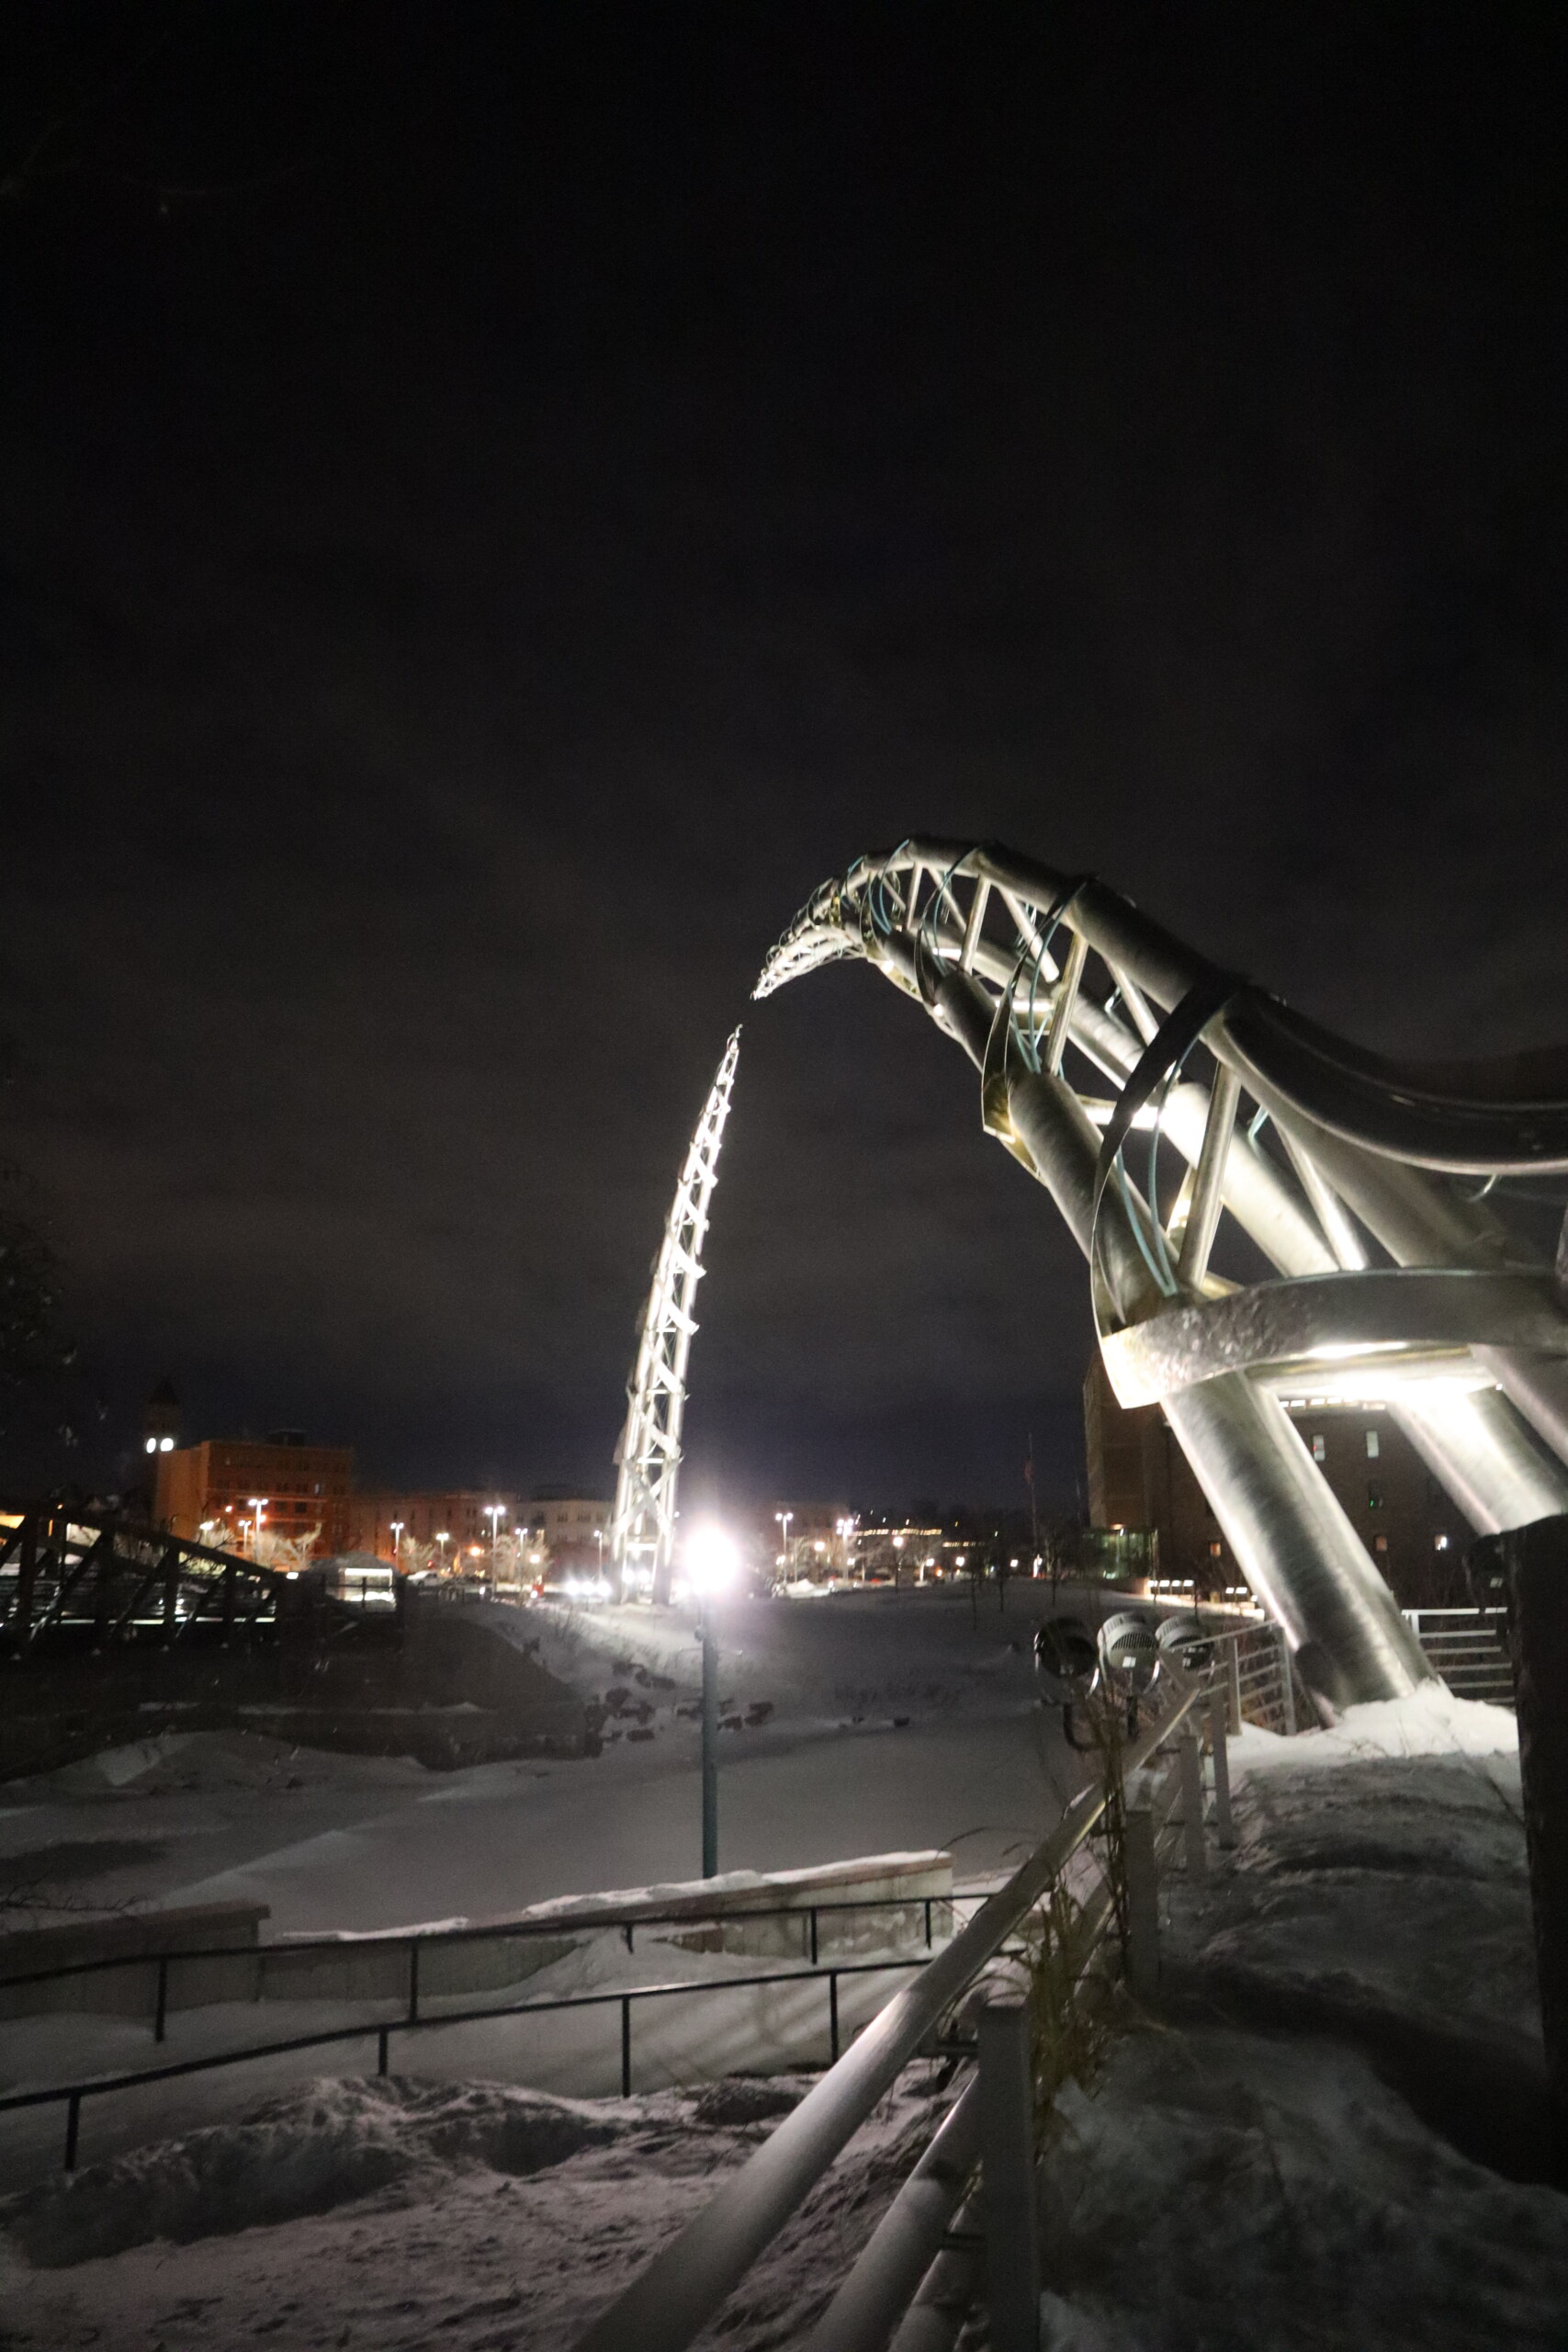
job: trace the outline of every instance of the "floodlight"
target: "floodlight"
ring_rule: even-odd
[[[684,1549],[686,1577],[693,1589],[705,1596],[716,1593],[732,1583],[739,1570],[739,1563],[735,1541],[723,1527],[709,1522],[694,1528],[686,1539]]]

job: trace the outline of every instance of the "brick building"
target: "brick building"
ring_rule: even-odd
[[[1473,1531],[1383,1407],[1306,1396],[1282,1399],[1303,1442],[1402,1606],[1433,1606],[1466,1600],[1461,1555]],[[1090,1520],[1095,1529],[1155,1531],[1159,1576],[1213,1592],[1240,1582],[1240,1572],[1182,1451],[1158,1407],[1121,1408],[1097,1352],[1084,1379],[1084,1412]]]
[[[216,1440],[157,1453],[153,1510],[155,1523],[188,1539],[250,1553],[254,1548],[258,1497],[264,1532],[298,1541],[319,1530],[310,1549],[322,1558],[347,1548],[347,1516],[354,1475],[353,1449],[311,1445],[299,1431],[276,1431],[264,1441]]]
[[[553,1566],[596,1570],[608,1556],[613,1510],[609,1500],[549,1485],[536,1488],[526,1507],[526,1519]]]
[[[436,1555],[455,1566],[464,1558],[484,1557],[491,1548],[492,1523],[502,1535],[518,1532],[518,1510],[527,1512],[516,1494],[494,1490],[405,1490],[379,1489],[354,1493],[348,1505],[346,1548],[391,1561],[395,1547],[435,1547]],[[497,1523],[487,1514],[498,1505],[502,1513]]]

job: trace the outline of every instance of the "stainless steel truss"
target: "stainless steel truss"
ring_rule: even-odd
[[[996,845],[912,839],[819,888],[770,956],[755,992],[760,997],[833,959],[863,957],[924,1008],[979,1070],[982,1124],[1050,1193],[1089,1261],[1100,1342],[1112,1385],[1124,1404],[1159,1401],[1254,1591],[1283,1626],[1323,1713],[1404,1693],[1430,1672],[1369,1554],[1301,1442],[1280,1398],[1298,1393],[1385,1401],[1438,1477],[1481,1529],[1495,1531],[1568,1508],[1568,1303],[1551,1268],[1505,1225],[1483,1190],[1507,1174],[1568,1171],[1568,1056],[1471,1069],[1404,1068],[1349,1046],[1247,981],[1213,967],[1095,878],[1066,875]],[[1258,1279],[1259,1253],[1278,1278]]]
[[[672,1566],[688,1352],[696,1327],[693,1312],[718,1160],[738,1060],[740,1032],[738,1027],[729,1039],[684,1161],[652,1273],[628,1395],[628,1411],[616,1451],[617,1487],[611,1542],[612,1573],[622,1599],[641,1593],[667,1601]]]

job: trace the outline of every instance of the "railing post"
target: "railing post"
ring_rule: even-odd
[[[73,2089],[67,2102],[67,2124],[64,2160],[64,2169],[68,2172],[74,2171],[77,2160],[81,2106],[81,2092]]]
[[[1222,1850],[1234,1849],[1235,1842],[1228,1766],[1226,1709],[1224,1695],[1216,1690],[1211,1697],[1208,1710],[1213,1756],[1216,1831],[1218,1844]]]
[[[818,1962],[818,1917],[817,1905],[813,1905],[810,1909],[809,1930],[810,1964],[815,1968]]]
[[[378,2075],[385,2078],[389,2071],[389,2030],[386,2025],[378,2028]]]
[[[1293,1736],[1297,1729],[1292,1658],[1289,1645],[1282,1629],[1277,1626],[1274,1630],[1276,1652],[1280,1666],[1281,1680],[1281,1700],[1285,1736]]]
[[[1135,2000],[1149,2004],[1156,1997],[1159,1973],[1159,1935],[1156,1858],[1153,1815],[1147,1805],[1129,1808],[1124,1816],[1124,1860],[1127,1920],[1125,1960],[1128,1983]]]
[[[840,2029],[837,1971],[829,1971],[829,2028],[831,2062],[836,2064],[840,2056]]]
[[[1226,1691],[1231,1730],[1238,1736],[1244,1725],[1240,1657],[1241,1637],[1239,1633],[1225,1642],[1226,1669]]]
[[[16,1634],[24,1645],[30,1636],[37,1572],[39,1521],[37,1513],[28,1513],[24,1517],[19,1547],[17,1591],[13,1621]]]
[[[1037,2200],[1033,2135],[1033,2092],[1027,2007],[1019,1999],[987,2001],[977,2018],[982,2192],[992,2352],[1037,2352],[1039,2338],[1039,2276]]]
[[[417,2025],[419,2018],[420,1977],[420,1947],[417,1940],[411,1939],[410,1949],[409,1993],[408,2022],[411,2026]]]
[[[159,1955],[154,2026],[154,2041],[160,2044],[165,2041],[168,1982],[168,1955]]]
[[[631,2000],[629,1996],[624,1996],[621,2002],[621,2094],[624,2098],[631,2096]]]
[[[1568,2177],[1568,1871],[1564,1831],[1568,1822],[1568,1735],[1562,1705],[1564,1670],[1568,1668],[1568,1516],[1545,1519],[1481,1542],[1472,1553],[1494,1559],[1507,1572],[1511,1653],[1516,1690],[1524,1819],[1537,1969],[1554,2144],[1551,2150],[1558,2183]]]
[[[1184,1859],[1189,1880],[1195,1884],[1206,1877],[1207,1860],[1203,1815],[1204,1797],[1201,1758],[1196,1733],[1184,1724],[1178,1744],[1181,1799]]]

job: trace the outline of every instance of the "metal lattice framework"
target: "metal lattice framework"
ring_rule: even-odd
[[[173,1645],[220,1623],[225,1634],[275,1623],[286,1574],[253,1561],[85,1507],[20,1501],[0,1504],[0,1657],[27,1658],[58,1639],[88,1634],[96,1649],[155,1640]]]
[[[836,958],[862,957],[922,1006],[978,1069],[982,1124],[1049,1192],[1089,1261],[1097,1326],[1108,1375],[1122,1404],[1160,1403],[1253,1591],[1286,1630],[1299,1669],[1326,1715],[1352,1702],[1404,1695],[1430,1672],[1371,1558],[1289,1419],[1283,1397],[1384,1403],[1466,1516],[1487,1532],[1568,1510],[1568,1300],[1562,1278],[1499,1215],[1498,1180],[1568,1170],[1568,1054],[1477,1068],[1404,1067],[1353,1047],[1195,953],[1095,878],[1066,875],[997,845],[913,839],[819,888],[768,958],[758,997]]]
[[[667,1600],[672,1566],[682,1431],[690,1344],[697,1327],[692,1311],[704,1270],[701,1259],[739,1049],[739,1028],[730,1037],[688,1149],[654,1266],[628,1396],[628,1410],[616,1452],[617,1488],[611,1540],[612,1570],[622,1597],[647,1591],[657,1600]]]

